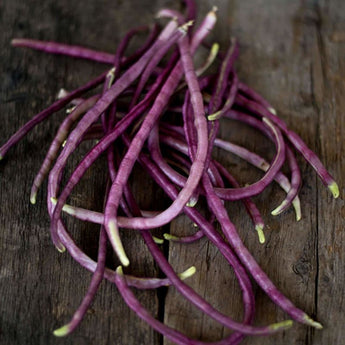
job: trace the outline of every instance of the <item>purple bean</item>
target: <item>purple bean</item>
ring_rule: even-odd
[[[107,240],[106,233],[102,225],[100,232],[99,241],[99,245],[97,261],[97,265],[92,278],[89,288],[80,305],[74,314],[70,322],[69,323],[54,331],[54,335],[60,337],[65,336],[73,332],[80,323],[88,310],[99,286],[103,279],[105,269],[106,251],[106,246]]]
[[[223,149],[234,154],[250,163],[251,164],[261,170],[266,171],[269,169],[269,163],[262,158],[256,154],[244,148],[226,141],[217,138],[215,141],[215,146],[221,147]],[[188,155],[188,149],[185,143],[169,136],[164,135],[160,137],[160,141],[166,144],[187,155]],[[278,172],[274,179],[287,194],[290,191],[291,187],[290,183],[288,179],[285,175],[280,172]],[[298,221],[301,217],[300,201],[297,195],[292,202],[296,214],[296,218]],[[175,131],[175,133],[179,133],[183,132],[183,128],[177,128],[173,126],[169,125],[164,125],[171,131]]]
[[[181,50],[181,57],[182,65],[178,63],[165,83],[152,108],[145,118],[140,129],[132,141],[128,150],[120,165],[118,175],[111,188],[109,197],[105,212],[105,224],[109,238],[121,261],[125,266],[129,264],[129,260],[123,250],[122,246],[118,233],[116,217],[119,199],[123,191],[123,187],[127,180],[140,151],[153,126],[160,116],[170,97],[177,86],[182,75],[182,67],[188,66],[185,72],[185,77],[188,83],[192,83],[192,87],[196,90],[193,102],[198,108],[200,112],[196,117],[196,121],[198,128],[198,142],[200,150],[193,166],[186,184],[170,207],[157,216],[150,218],[145,218],[137,217],[137,224],[141,229],[157,227],[167,223],[179,213],[191,196],[202,174],[205,155],[205,141],[207,131],[205,119],[203,113],[202,98],[200,92],[197,95],[198,85],[196,78],[193,74],[192,60],[189,52],[188,39],[184,36],[179,42],[179,47]],[[192,50],[196,50],[197,44],[193,38]],[[214,21],[209,20],[205,25],[213,25]],[[202,30],[199,28],[198,33]]]
[[[286,143],[286,147],[289,166],[292,174],[292,179],[294,180],[294,184],[293,188],[289,187],[286,198],[283,201],[281,206],[278,206],[278,211],[282,207],[282,211],[286,209],[292,202],[295,208],[297,221],[299,221],[301,217],[301,212],[299,206],[299,200],[295,201],[297,196],[298,191],[301,181],[300,173],[295,158],[292,154],[291,150]],[[247,124],[259,130],[272,140],[273,139],[271,134],[263,124],[261,121],[254,117],[239,111],[231,110],[225,114],[225,117],[237,120]]]
[[[0,161],[4,157],[8,150],[12,147],[18,142],[31,130],[38,124],[44,120],[48,117],[61,109],[65,106],[72,100],[78,97],[83,94],[87,91],[94,88],[104,81],[105,77],[108,72],[105,72],[91,81],[81,87],[78,88],[71,92],[63,98],[56,101],[50,106],[46,109],[36,115],[15,133],[11,137],[0,149]]]
[[[292,302],[279,291],[260,267],[250,253],[241,240],[237,232],[235,227],[230,220],[223,204],[215,192],[206,174],[203,177],[203,183],[205,190],[207,193],[207,199],[210,207],[217,216],[217,218],[222,228],[224,234],[242,263],[251,274],[258,284],[273,302],[282,309],[296,321],[318,328],[322,328],[321,324],[311,319],[306,313],[294,306]]]
[[[171,47],[173,42],[174,44],[180,36],[181,35],[177,32],[176,31],[176,35],[163,45],[162,46],[160,50],[155,54],[151,60],[147,65],[142,74],[137,87],[136,89],[129,108],[131,109],[136,103],[139,98],[146,83],[152,73],[154,69],[162,59],[163,57]],[[171,58],[175,60],[177,58],[177,54],[173,54],[175,55]]]
[[[265,241],[265,237],[263,232],[264,224],[263,220],[261,216],[260,212],[254,202],[249,198],[245,198],[242,200],[246,208],[248,213],[252,220],[256,231],[257,231],[259,239],[259,241],[262,245]],[[239,188],[239,185],[235,178],[218,162],[214,160],[214,163],[220,172],[230,183],[233,187],[238,188]]]
[[[209,113],[213,113],[219,109],[221,105],[221,102],[225,92],[227,86],[230,73],[233,68],[233,64],[238,56],[239,51],[237,42],[235,39],[231,39],[231,44],[224,59],[219,72],[215,90],[212,95],[211,99],[209,103]],[[237,90],[237,84],[236,86],[236,92]]]
[[[289,140],[296,150],[300,152],[306,161],[312,166],[315,171],[319,176],[324,185],[329,188],[335,199],[339,196],[339,189],[337,184],[333,178],[323,165],[320,160],[314,152],[310,149],[307,146],[301,138],[294,132],[288,129],[286,123],[275,115],[259,104],[246,99],[240,95],[236,99],[236,103],[241,106],[249,110],[262,117],[264,116],[271,120],[272,122],[276,124]]]
[[[16,38],[11,40],[11,44],[16,47],[25,47],[45,52],[46,53],[61,55],[84,59],[107,64],[114,64],[114,54],[98,51],[86,48],[81,46],[69,45],[52,41],[44,41],[22,38]],[[152,44],[157,35],[158,29],[157,25],[154,25],[148,38],[147,42],[136,52],[131,56],[127,58],[122,58],[121,61],[122,64],[127,64],[131,63],[144,53]],[[143,31],[147,27],[141,27],[133,30],[139,31]]]
[[[148,107],[152,100],[156,95],[162,82],[164,81],[166,76],[170,71],[171,66],[167,66],[167,67],[164,73],[162,73],[144,99],[128,113],[126,117],[122,118],[116,125],[114,129],[108,134],[85,156],[83,160],[76,169],[73,173],[65,189],[69,188],[69,191],[65,194],[69,194],[72,189],[79,179],[86,171],[91,165],[98,157],[100,153],[104,152],[115,139],[119,137],[134,120]],[[48,207],[51,202],[51,196],[48,188]],[[59,226],[61,232],[63,231],[61,223]],[[63,246],[58,248],[63,251]]]
[[[279,171],[281,167],[284,162],[285,156],[285,147],[284,142],[279,130],[268,122],[268,125],[274,135],[276,143],[277,151],[276,155],[270,167],[266,172],[265,176],[258,181],[251,185],[246,187],[230,189],[218,188],[214,188],[217,194],[221,199],[226,200],[237,200],[258,194],[271,182],[272,182]],[[221,141],[215,138],[215,142],[217,146],[227,146],[227,142]],[[184,144],[179,143],[181,150],[183,145]]]
[[[151,234],[145,231],[141,233],[147,246],[162,270],[167,276],[178,291],[186,298],[197,307],[207,314],[207,315],[216,320],[225,326],[241,333],[253,335],[266,335],[271,334],[286,327],[288,328],[291,326],[291,322],[287,321],[265,327],[256,327],[244,324],[240,324],[222,314],[212,307],[209,303],[204,300],[191,288],[180,280],[170,265],[153,240]]]
[[[94,272],[96,268],[97,264],[89,257],[78,247],[70,236],[63,228],[59,228],[59,235],[63,244],[66,248],[70,255],[83,267],[92,272]],[[137,277],[129,275],[126,275],[129,285],[138,289],[155,289],[159,287],[172,285],[168,278],[149,278]],[[112,282],[115,276],[115,272],[109,268],[105,268],[104,278]],[[189,272],[190,268],[186,271],[179,274],[182,279],[188,278],[193,271]]]
[[[283,201],[280,205],[271,212],[272,215],[277,215],[285,211],[291,204],[298,194],[299,190],[301,186],[301,175],[299,167],[296,159],[291,149],[287,146],[287,151],[286,151],[289,164],[291,172],[291,187],[287,194],[286,198]],[[301,216],[297,216],[296,220],[299,221],[301,218]]]
[[[263,120],[268,127],[272,132],[275,139],[276,149],[276,154],[269,168],[266,172],[264,176],[258,181],[248,186],[243,187],[234,189],[216,189],[218,195],[224,200],[238,200],[247,197],[253,196],[258,194],[262,192],[274,179],[277,174],[280,170],[284,162],[285,158],[285,144],[283,140],[282,136],[279,130],[267,119],[263,118]]]
[[[50,206],[50,198],[55,197],[58,191],[57,183],[63,169],[70,155],[75,149],[80,141],[80,139],[89,127],[111,103],[123,91],[139,76],[143,69],[150,59],[160,47],[171,35],[175,30],[175,23],[170,22],[162,32],[157,40],[147,52],[129,69],[123,74],[107,92],[103,95],[92,109],[87,112],[69,136],[67,142],[49,175],[48,190],[48,210],[52,218],[51,229],[51,235],[54,245],[61,251],[63,248],[57,236],[57,228],[59,220],[59,214],[61,205],[57,204],[56,208],[59,212],[55,212]]]
[[[77,106],[74,109],[65,119],[60,126],[56,135],[51,145],[50,146],[45,158],[40,169],[35,178],[31,189],[30,200],[32,204],[36,203],[37,192],[42,183],[44,179],[48,173],[53,162],[56,157],[61,146],[66,138],[71,127],[76,120],[88,110],[96,103],[100,96],[96,95],[85,100]]]
[[[113,63],[114,55],[109,53],[102,52],[89,49],[84,47],[64,44],[51,41],[42,41],[30,39],[22,38],[16,38],[11,41],[11,44],[16,47],[25,47],[33,49],[42,51],[47,53],[51,53],[61,55],[65,55],[78,58],[86,59],[103,63],[111,64]]]

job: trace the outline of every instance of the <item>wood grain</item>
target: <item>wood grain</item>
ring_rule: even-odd
[[[242,344],[288,344],[309,345],[342,344],[345,333],[343,325],[345,309],[344,303],[345,245],[344,162],[345,142],[342,136],[345,129],[344,113],[345,71],[345,5],[341,0],[289,1],[259,0],[243,1],[199,0],[199,14],[205,14],[213,5],[217,5],[219,21],[212,36],[225,49],[232,35],[240,41],[240,57],[236,65],[241,79],[258,91],[270,101],[291,129],[297,132],[320,157],[339,183],[341,194],[339,200],[334,200],[309,166],[299,157],[304,184],[301,190],[302,220],[296,223],[292,209],[278,217],[271,216],[270,211],[284,198],[278,187],[272,185],[255,199],[267,225],[265,246],[259,244],[251,223],[240,203],[227,203],[228,210],[245,244],[276,285],[298,306],[324,324],[324,330],[318,331],[299,325],[286,332],[265,338],[247,337]],[[68,254],[61,255],[54,248],[49,237],[49,222],[45,205],[45,183],[34,207],[29,202],[29,193],[33,177],[63,116],[61,112],[36,128],[0,162],[0,345],[77,344],[171,344],[151,329],[127,308],[113,284],[104,281],[88,314],[74,334],[62,340],[54,337],[52,331],[67,321],[79,304],[87,288],[91,274],[76,264]],[[29,37],[83,45],[112,52],[121,37],[130,27],[151,22],[156,10],[166,5],[180,8],[175,1],[66,1],[5,0],[0,3],[0,111],[1,117],[0,134],[1,142],[39,111],[51,103],[60,87],[73,89],[105,69],[102,65],[10,47],[12,37]],[[164,249],[172,264],[179,272],[194,264],[198,272],[187,282],[221,311],[240,321],[242,316],[241,293],[232,272],[219,252],[205,238],[192,245],[165,244]],[[156,317],[198,339],[215,342],[231,332],[205,317],[179,296],[173,288],[157,291],[135,291],[138,298]],[[233,122],[223,122],[220,134],[269,158],[274,154],[274,147],[259,134]],[[127,248],[133,264],[129,271],[139,275],[161,275],[138,235],[125,234],[126,242],[134,244]],[[101,209],[104,169],[100,163],[86,175],[80,188],[75,195],[89,206]],[[156,208],[169,203],[140,170],[134,190],[144,208]],[[263,325],[287,318],[254,284],[257,305],[255,324]],[[70,221],[68,225],[82,248],[86,248],[92,257],[96,256],[98,227]],[[244,184],[257,178],[257,172],[233,156],[216,150],[215,154]],[[187,218],[182,215],[162,230],[175,234],[187,234],[196,230]],[[75,165],[80,158],[76,155],[69,164]],[[116,258],[109,258],[110,263],[116,267]],[[145,193],[140,187],[145,183]]]

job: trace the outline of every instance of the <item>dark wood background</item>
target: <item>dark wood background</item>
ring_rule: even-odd
[[[240,41],[240,56],[237,66],[241,78],[265,96],[291,128],[297,132],[320,157],[339,183],[342,196],[335,201],[310,169],[300,157],[304,185],[300,193],[303,219],[296,224],[292,210],[274,218],[269,213],[284,197],[277,186],[271,186],[256,200],[267,224],[265,245],[259,245],[251,224],[240,204],[229,204],[229,211],[244,241],[259,263],[282,291],[298,306],[324,324],[324,330],[319,331],[300,325],[294,325],[290,331],[267,338],[247,338],[243,344],[317,345],[344,344],[345,332],[344,278],[345,270],[345,247],[344,162],[345,142],[342,136],[345,129],[345,2],[340,0],[280,1],[198,0],[199,15],[204,15],[214,4],[219,7],[219,21],[210,38],[225,47],[232,35]],[[78,344],[169,344],[127,309],[112,283],[103,282],[96,299],[82,324],[73,335],[63,339],[54,338],[52,331],[69,320],[87,288],[91,275],[72,260],[68,254],[59,254],[51,243],[45,201],[45,184],[34,207],[29,202],[30,185],[63,114],[59,114],[47,122],[39,126],[0,162],[0,341],[1,345]],[[2,142],[33,115],[51,103],[60,87],[73,89],[105,69],[99,64],[48,55],[10,46],[11,37],[26,37],[80,44],[112,52],[122,35],[134,25],[150,23],[157,10],[166,5],[179,9],[179,3],[174,1],[104,0],[93,1],[59,0],[5,0],[0,2],[0,137]],[[213,246],[204,239],[190,246],[167,243],[164,248],[173,266],[181,271],[194,264],[197,268],[197,274],[187,281],[200,293],[222,311],[241,320],[241,299],[239,289],[231,271]],[[230,332],[206,318],[177,295],[174,289],[158,292],[152,291],[136,293],[140,300],[159,318],[196,338],[210,341],[218,340]],[[242,127],[224,123],[220,133],[267,157],[273,156],[274,148],[260,136]],[[133,266],[127,271],[140,275],[159,275],[158,269],[144,249],[139,236],[124,234],[134,244],[128,250]],[[102,190],[103,166],[98,166],[86,176],[83,189],[77,190],[74,196],[87,206],[98,208],[103,197],[94,186]],[[257,304],[256,324],[263,325],[287,318],[259,289],[255,288]],[[82,223],[70,222],[70,227],[79,244],[94,256],[97,248],[97,228]],[[234,157],[217,152],[227,166],[235,171],[242,183],[255,180],[256,172]],[[146,182],[145,194],[136,183],[135,190],[144,208],[162,207],[161,193],[155,194],[153,184]],[[192,225],[182,216],[165,229],[175,233],[190,233]]]

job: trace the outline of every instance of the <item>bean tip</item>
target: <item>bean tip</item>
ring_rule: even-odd
[[[268,109],[272,114],[277,115],[277,111],[272,107],[269,107]]]
[[[271,215],[275,216],[279,215],[280,212],[279,211],[280,206],[277,207],[277,208],[271,211]]]
[[[196,270],[195,266],[192,266],[183,272],[179,274],[180,279],[183,280],[184,280],[194,275],[196,271]]]
[[[218,111],[214,113],[207,116],[208,121],[213,121],[218,120],[220,116],[222,113],[221,109],[220,111]]]
[[[70,330],[70,329],[69,325],[65,325],[53,331],[54,336],[59,337],[63,337],[69,334]]]
[[[194,20],[191,20],[187,22],[180,26],[179,29],[181,31],[184,33],[186,33],[188,31],[189,27],[193,26],[194,22]]]
[[[301,210],[300,201],[298,196],[296,196],[294,200],[293,199],[292,204],[294,208],[296,216],[296,220],[299,221],[302,217]]]
[[[163,236],[165,240],[171,241],[178,240],[178,237],[175,236],[168,233],[164,233]]]
[[[306,315],[305,314],[304,319],[305,323],[308,325],[313,327],[317,329],[323,329],[323,328],[322,324],[318,322],[313,320],[310,316]]]
[[[67,90],[63,88],[61,88],[58,92],[56,98],[57,100],[58,98],[58,100],[63,98],[67,96],[69,94]]]
[[[301,220],[302,217],[300,212],[296,212],[296,220],[297,222]]]
[[[116,269],[116,273],[119,275],[123,276],[124,272],[123,274],[123,269],[121,265],[119,265]]]
[[[286,210],[289,205],[287,201],[286,203],[285,199],[278,207],[271,211],[272,216],[276,216],[280,214],[284,211]],[[293,205],[295,210],[296,220],[296,221],[300,221],[301,219],[301,212],[299,200],[297,204],[297,202],[296,197],[292,202]]]
[[[187,207],[191,207],[191,208],[195,206],[196,205],[198,201],[198,197],[194,196],[192,196],[189,200],[186,205]]]
[[[274,126],[273,125],[271,121],[271,120],[266,117],[262,117],[262,121],[267,125],[270,127]]]
[[[122,265],[126,267],[129,266],[130,262],[127,256],[123,247],[121,239],[119,234],[119,230],[115,220],[111,219],[108,223],[109,234],[109,238],[116,253]]]
[[[214,56],[218,54],[220,46],[218,42],[216,42],[212,44],[211,51],[212,55]]]
[[[271,213],[273,216],[277,216],[278,215],[284,211],[286,206],[287,206],[287,202],[284,200],[280,205],[273,210],[272,209]]]
[[[106,78],[107,76],[108,82],[108,89],[110,88],[114,81],[115,77],[116,67],[112,67],[108,72]]]
[[[260,243],[263,244],[265,243],[265,236],[263,230],[264,225],[259,224],[255,226],[255,230],[257,231],[259,240]]]
[[[70,114],[71,113],[76,109],[76,105],[75,105],[67,109],[66,110],[66,114]]]
[[[30,196],[30,203],[34,205],[35,203],[36,205],[37,194],[36,193],[32,193]]]
[[[164,243],[164,239],[163,239],[153,236],[153,239],[156,244],[163,244]]]
[[[20,44],[23,40],[24,39],[17,38],[13,38],[10,43],[13,47],[14,46],[20,45]]]
[[[66,250],[65,246],[61,243],[57,244],[55,246],[57,250],[61,253],[64,253]]]
[[[334,180],[332,183],[328,185],[329,190],[330,190],[333,195],[334,198],[338,198],[339,196],[339,188],[336,182]]]
[[[291,320],[284,320],[284,321],[276,323],[273,324],[269,326],[272,330],[285,330],[289,328],[293,325],[293,321]]]
[[[66,204],[65,204],[62,209],[62,211],[66,212],[68,214],[73,216],[76,215],[75,208],[73,206]]]
[[[213,6],[211,10],[211,11],[208,12],[207,17],[209,19],[213,22],[214,22],[218,19],[217,18],[216,12],[218,11],[218,7],[217,6]]]

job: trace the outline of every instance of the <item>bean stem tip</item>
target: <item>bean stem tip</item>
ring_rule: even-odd
[[[34,193],[30,195],[30,203],[34,205],[35,203],[36,205],[36,198],[37,194],[35,193]]]
[[[293,325],[293,321],[291,320],[286,320],[281,322],[275,323],[269,326],[271,329],[276,330],[284,330],[289,328]]]
[[[179,274],[180,279],[183,280],[184,280],[194,275],[196,271],[196,270],[195,266],[192,266],[183,272]]]
[[[339,188],[336,182],[334,181],[329,185],[328,186],[329,189],[333,195],[334,198],[338,198],[339,196]]]
[[[317,329],[321,329],[323,328],[322,324],[318,322],[313,320],[312,318],[307,315],[305,315],[304,318],[305,323],[308,325],[313,327]]]
[[[70,330],[70,329],[69,325],[65,325],[53,331],[53,334],[58,337],[63,337],[69,334]]]
[[[164,243],[164,239],[163,239],[153,236],[153,239],[156,244],[163,244]]]
[[[265,236],[263,230],[263,226],[261,225],[257,225],[255,226],[255,230],[256,230],[258,234],[259,240],[260,243],[263,244],[265,243]]]
[[[127,256],[123,247],[121,239],[119,235],[119,231],[115,220],[110,220],[108,224],[109,234],[109,238],[118,257],[121,263],[126,267],[130,264],[129,260]]]

